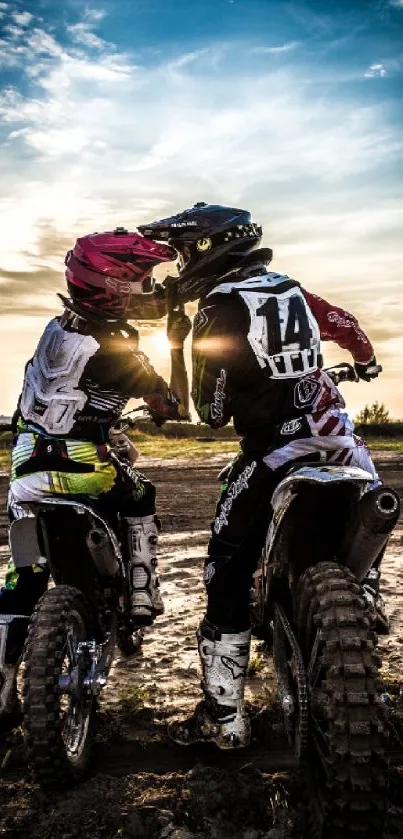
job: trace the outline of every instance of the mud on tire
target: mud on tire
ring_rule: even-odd
[[[87,604],[79,590],[67,585],[60,585],[46,592],[39,601],[31,619],[30,628],[23,655],[22,701],[24,742],[27,759],[36,779],[44,790],[60,789],[79,780],[87,771],[90,757],[95,711],[95,701],[83,692],[77,699],[59,691],[59,676],[73,671],[68,642],[72,632],[76,642],[88,640],[91,632],[91,622]],[[79,682],[83,675],[83,666],[77,668]]]
[[[376,636],[370,629],[370,623],[356,577],[346,568],[330,562],[319,564],[307,570],[299,580],[296,596],[296,626],[307,669],[310,713],[310,745],[307,762],[302,773],[307,794],[310,826],[308,833],[314,839],[381,839],[387,804],[387,768],[384,756],[385,731],[380,710],[377,679],[380,659],[375,653]]]

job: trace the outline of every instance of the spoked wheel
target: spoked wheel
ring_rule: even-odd
[[[307,794],[310,817],[309,839],[356,839],[359,835],[366,839],[381,839],[387,804],[387,769],[383,750],[385,733],[381,717],[377,681],[380,659],[375,653],[376,636],[370,630],[370,624],[357,580],[347,568],[328,562],[312,567],[305,572],[298,583],[296,598],[296,625],[298,638],[306,663],[310,714],[308,758],[303,767],[303,775]]]
[[[83,683],[90,668],[90,656],[85,647],[80,651],[80,643],[88,641],[91,637],[91,621],[88,607],[82,594],[72,586],[60,585],[46,592],[38,603],[32,618],[23,657],[23,673],[22,700],[24,740],[28,761],[38,781],[44,789],[57,789],[78,781],[85,774],[89,763],[92,740],[95,705],[94,697]]]

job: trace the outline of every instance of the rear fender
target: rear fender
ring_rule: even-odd
[[[272,497],[273,516],[268,531],[265,550],[266,564],[281,573],[286,567],[290,577],[290,583],[305,567],[318,561],[331,559],[337,549],[341,528],[337,526],[340,521],[346,522],[348,517],[352,499],[358,500],[374,482],[372,474],[357,467],[349,467],[325,465],[297,466],[279,484]],[[298,540],[300,548],[297,552]]]
[[[288,498],[295,495],[302,484],[316,484],[324,487],[338,483],[347,483],[354,482],[359,486],[362,494],[367,490],[369,485],[374,483],[373,476],[369,472],[357,467],[350,467],[326,465],[321,466],[302,466],[298,467],[286,476],[277,487],[272,498],[272,505],[276,516],[277,512],[286,504]]]

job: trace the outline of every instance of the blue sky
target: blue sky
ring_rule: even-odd
[[[63,289],[62,257],[76,235],[121,224],[135,225],[202,200],[247,207],[265,228],[265,242],[275,248],[274,268],[291,274],[313,290],[356,313],[373,339],[386,372],[371,392],[363,384],[347,391],[353,410],[377,397],[387,401],[395,415],[403,416],[403,399],[399,388],[403,338],[402,240],[403,0],[356,0],[289,2],[266,0],[99,0],[86,4],[78,0],[18,0],[0,3],[0,338],[11,359],[0,375],[1,410],[10,411],[18,394],[24,363],[48,317],[58,309],[54,291]],[[155,364],[164,370],[167,364],[145,329],[145,346]],[[338,349],[326,353],[329,361],[341,357]]]

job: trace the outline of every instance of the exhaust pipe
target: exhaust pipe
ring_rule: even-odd
[[[397,515],[399,514],[400,504],[399,496],[392,490],[386,489],[381,492],[376,500],[376,508],[377,510],[384,520],[394,517],[397,510]],[[395,522],[398,521],[396,517]]]
[[[382,555],[386,547],[390,535],[397,522],[400,512],[400,500],[398,494],[390,487],[381,486],[367,492],[360,500],[356,508],[352,528],[348,530],[340,552],[340,558],[343,563],[352,570],[361,582],[370,569]]]
[[[86,539],[88,548],[94,563],[100,575],[105,576],[113,576],[119,571],[119,564],[114,552],[111,542],[106,532],[101,529],[93,528],[88,533]]]

